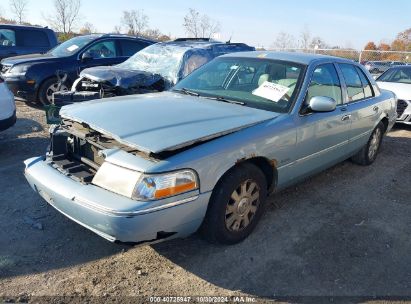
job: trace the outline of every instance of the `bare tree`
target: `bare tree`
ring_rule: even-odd
[[[319,49],[321,49],[328,48],[328,44],[320,37],[317,36],[313,38],[310,44],[310,48]]]
[[[143,10],[132,10],[130,11],[123,11],[123,15],[122,22],[126,27],[128,31],[128,34],[138,36],[142,35],[145,29],[147,28],[149,20],[148,16],[145,14]]]
[[[206,15],[203,15],[201,19],[200,26],[201,33],[202,37],[209,38],[216,34],[220,31],[220,26],[219,22],[210,18]]]
[[[288,33],[284,32],[280,32],[277,36],[273,44],[274,49],[275,48],[282,49],[296,48],[295,37]]]
[[[211,38],[212,36],[220,31],[220,25],[218,21],[212,19],[206,15],[200,15],[200,13],[194,9],[190,8],[188,13],[184,18],[183,26],[187,34],[192,37],[197,38]]]
[[[160,36],[164,35],[160,32],[160,30],[158,29],[149,29],[145,31],[144,36],[151,39],[158,40]]]
[[[20,24],[22,24],[25,16],[28,3],[28,0],[10,0],[10,9],[16,18],[16,21]]]
[[[120,34],[122,30],[121,27],[122,26],[116,25],[113,30],[113,33],[118,34]]]
[[[97,30],[94,25],[88,22],[86,22],[80,30],[79,33],[85,35],[85,34],[89,34],[96,33],[97,31]]]
[[[310,30],[306,27],[301,31],[300,35],[301,43],[300,47],[304,49],[308,49],[310,45],[311,40],[311,35]]]
[[[54,0],[54,10],[55,10],[52,14],[47,17],[48,22],[50,23],[52,27],[56,29],[56,30],[65,34],[72,33],[73,30],[79,18],[79,13],[81,5],[81,0]]]

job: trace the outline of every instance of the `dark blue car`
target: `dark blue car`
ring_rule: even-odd
[[[40,101],[44,106],[51,102],[53,93],[59,90],[63,90],[68,89],[77,78],[83,69],[96,66],[113,65],[121,63],[140,50],[154,43],[153,41],[126,35],[114,35],[110,34],[102,35],[93,34],[73,38],[59,45],[45,54],[36,54],[13,57],[5,59],[1,61],[1,76],[4,78],[13,94],[30,102]],[[63,85],[60,85],[57,75],[59,71],[64,71],[66,78]]]
[[[44,53],[55,47],[58,44],[56,35],[54,31],[48,28],[33,26],[27,26],[7,24],[0,24],[0,60],[9,57],[13,56],[37,53]]]

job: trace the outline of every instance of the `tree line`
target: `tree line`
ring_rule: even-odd
[[[377,45],[374,41],[370,41],[365,45],[364,50],[375,51],[375,54],[373,54],[373,60],[393,60],[391,61],[403,60],[404,56],[401,52],[411,52],[411,28],[409,28],[397,34],[394,40],[390,43],[381,42]],[[405,61],[410,61],[411,59],[407,57]]]
[[[80,21],[84,19],[81,13],[82,0],[53,0],[53,6],[50,13],[43,15],[49,26],[56,31],[60,42],[64,41],[77,35],[82,35],[100,32],[92,23],[88,22],[80,25]],[[166,41],[171,39],[171,34],[164,34],[158,29],[149,27],[149,16],[141,9],[135,9],[122,12],[120,23],[114,27],[111,33],[121,34],[121,33],[138,36],[160,41]],[[206,15],[200,13],[194,9],[190,8],[184,18],[182,25],[188,36],[195,38],[203,37],[211,38],[220,31],[220,23]],[[28,20],[28,9],[29,0],[9,0],[9,7],[12,17],[6,16],[3,9],[0,5],[0,23],[32,25]]]

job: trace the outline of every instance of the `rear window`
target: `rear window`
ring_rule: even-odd
[[[121,43],[122,53],[123,56],[131,57],[132,56],[139,51],[148,46],[148,45],[149,44],[138,41],[128,40],[121,40],[120,43]]]
[[[0,29],[0,47],[5,47],[16,46],[16,37],[15,32],[14,30],[6,29]]]
[[[47,34],[46,33],[42,31],[32,30],[23,30],[25,31],[20,31],[18,34],[19,45],[27,47],[48,47],[50,46]]]
[[[365,98],[364,90],[363,88],[363,84],[355,66],[348,64],[340,64],[340,67],[344,78],[346,83],[349,102],[360,100]]]

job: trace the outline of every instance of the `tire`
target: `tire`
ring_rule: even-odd
[[[230,245],[238,243],[242,241],[252,233],[263,213],[265,200],[267,196],[267,184],[266,179],[261,170],[254,165],[249,163],[244,163],[237,166],[227,173],[217,184],[212,194],[206,216],[200,231],[204,238],[210,242]]]
[[[52,77],[44,81],[41,85],[39,89],[38,96],[38,98],[41,104],[45,106],[51,104],[52,98],[51,100],[52,96],[53,93],[58,91],[58,81],[56,77]],[[69,90],[68,85],[64,84],[63,84],[59,91],[67,91]]]
[[[357,164],[364,166],[370,165],[376,160],[382,141],[385,130],[385,127],[381,121],[373,131],[367,143],[357,154],[352,157],[352,161]]]

